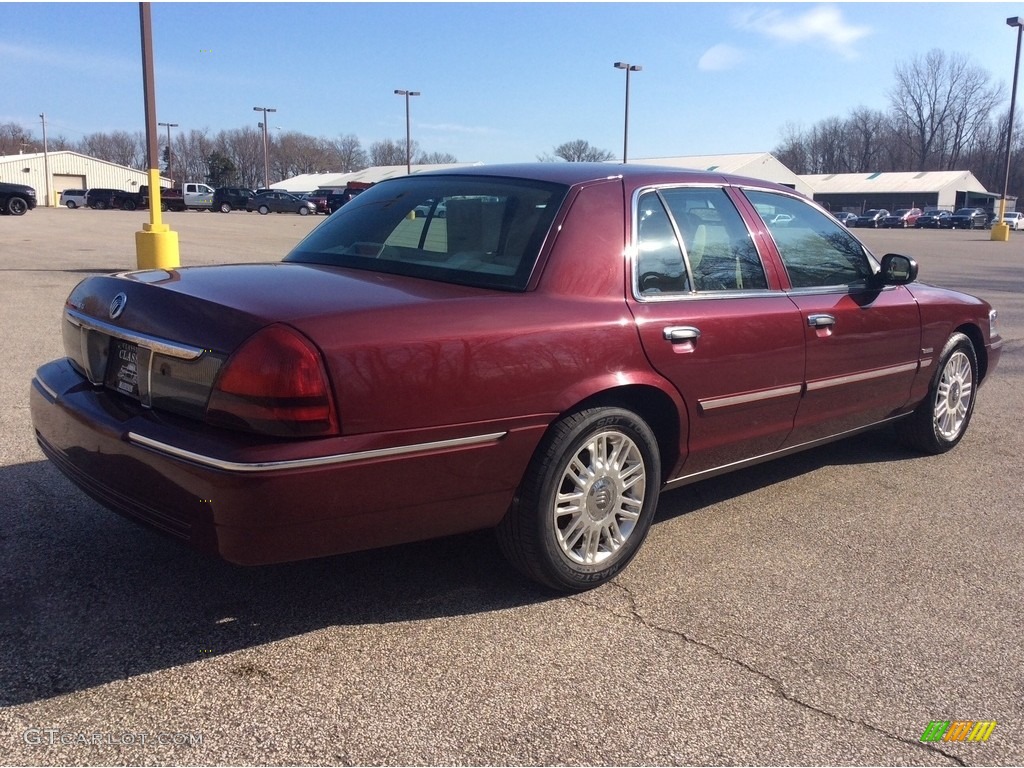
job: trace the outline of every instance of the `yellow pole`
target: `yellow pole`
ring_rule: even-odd
[[[154,168],[158,156],[157,145],[157,126],[155,106],[155,81],[154,74],[150,3],[142,1],[139,5],[142,43],[144,101],[149,170],[148,175],[150,222],[143,225],[143,230],[135,233],[138,269],[173,269],[180,266],[178,234],[161,221],[160,177],[158,168]]]
[[[139,269],[172,269],[180,266],[178,233],[169,229],[169,225],[162,223],[160,187],[160,170],[151,168],[148,172],[149,178],[149,197],[150,223],[143,223],[143,230],[135,233],[137,257],[137,265]]]

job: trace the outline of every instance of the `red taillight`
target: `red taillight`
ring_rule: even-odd
[[[309,436],[333,434],[339,431],[327,377],[320,354],[310,341],[296,331],[282,325],[274,325],[263,329],[245,341],[229,358],[216,381],[207,408],[207,417],[212,423],[269,434],[285,436]]]

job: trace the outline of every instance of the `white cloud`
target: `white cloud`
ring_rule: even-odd
[[[739,17],[738,24],[744,30],[758,32],[770,38],[784,42],[797,44],[804,43],[821,44],[847,58],[855,58],[858,54],[853,44],[872,33],[872,28],[865,26],[855,26],[845,21],[841,10],[835,6],[821,5],[798,14],[774,10],[750,12]]]
[[[698,69],[702,71],[721,71],[733,69],[739,66],[745,59],[744,53],[739,49],[727,44],[718,44],[705,51],[698,61]]]

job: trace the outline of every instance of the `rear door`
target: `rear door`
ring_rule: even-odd
[[[631,306],[646,354],[654,367],[675,385],[686,403],[689,426],[686,457],[677,478],[697,475],[778,449],[790,433],[801,394],[804,365],[804,337],[799,312],[779,285],[774,271],[762,264],[756,245],[757,237],[748,229],[725,188],[705,185],[640,190],[633,204],[633,270]]]

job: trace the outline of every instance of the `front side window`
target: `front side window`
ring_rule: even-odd
[[[477,286],[517,290],[524,290],[550,226],[568,190],[562,185],[524,180],[468,176],[436,176],[422,175],[380,183],[355,197],[313,232],[286,257],[285,261],[325,264],[378,271]]]
[[[872,260],[860,243],[841,226],[806,202],[787,195],[757,190],[745,190],[745,194],[757,210],[773,238],[793,288],[809,288],[864,285],[874,272]]]

